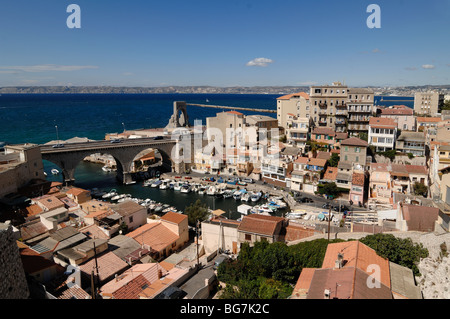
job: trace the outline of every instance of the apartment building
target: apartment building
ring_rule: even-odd
[[[396,121],[398,129],[404,131],[416,131],[416,119],[414,116],[414,110],[404,105],[395,105],[381,110],[380,118],[390,118]]]
[[[310,115],[310,98],[308,94],[304,92],[297,92],[299,93],[290,94],[282,96],[277,99],[277,115],[278,125],[283,128],[287,130],[289,124],[288,121],[289,113],[299,118],[308,118]]]
[[[351,163],[353,169],[357,170],[364,171],[367,164],[367,153],[368,143],[365,141],[355,137],[353,137],[343,140],[340,144],[340,162]]]
[[[396,149],[400,152],[407,154],[411,153],[415,156],[425,156],[425,136],[424,132],[415,132],[403,131],[398,138],[396,144]]]
[[[331,85],[313,86],[310,87],[310,115],[316,126],[323,126],[333,128],[340,132],[344,132],[346,124],[345,119],[347,116],[347,106],[346,104],[348,95],[347,92],[348,89],[346,85],[343,85],[339,82],[335,82]],[[337,114],[338,110],[340,114]]]
[[[303,153],[306,147],[306,143],[309,139],[310,123],[310,119],[306,117],[300,117],[292,116],[287,120],[288,126],[286,132],[286,139],[287,143],[296,147],[301,148]]]
[[[390,150],[394,149],[397,133],[397,125],[396,121],[390,118],[386,118],[372,117],[369,122],[369,131],[368,138],[369,144],[375,146],[377,152]]]
[[[444,95],[438,92],[430,91],[428,92],[416,92],[414,98],[414,112],[417,114],[435,116],[439,113],[443,105],[444,101]]]
[[[350,88],[346,91],[348,91],[347,107],[348,115],[348,131],[349,135],[353,136],[357,136],[358,134],[363,132],[367,133],[369,121],[374,112],[374,93],[371,89],[363,88]]]

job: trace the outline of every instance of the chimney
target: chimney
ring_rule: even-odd
[[[330,299],[330,290],[329,289],[325,289],[324,292],[324,299]]]
[[[335,269],[341,269],[343,266],[343,254],[339,253],[338,252],[337,259],[335,262]]]

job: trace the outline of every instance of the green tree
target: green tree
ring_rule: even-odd
[[[418,182],[415,182],[413,186],[414,192],[415,195],[419,195],[423,196],[423,195],[428,193],[428,187],[422,183]]]
[[[340,158],[339,154],[335,153],[332,153],[331,157],[330,158],[329,160],[328,158],[328,165],[331,167],[337,167],[340,160]]]
[[[320,185],[319,185],[318,189],[318,193],[324,195],[332,196],[334,198],[338,196],[340,192],[340,191],[335,182],[330,182],[332,183],[328,183]]]
[[[386,258],[390,261],[406,267],[412,269],[415,276],[421,275],[417,266],[420,261],[420,259],[428,256],[428,250],[421,244],[416,244],[409,238],[402,239],[396,237],[391,234],[377,234],[373,235],[369,235],[359,240],[364,244],[375,250],[379,256]]]
[[[365,141],[368,141],[368,133],[364,132],[360,132],[358,135],[358,138]]]
[[[208,214],[208,207],[198,199],[198,200],[187,207],[185,208],[185,212],[188,216],[188,222],[190,226],[196,227],[197,220],[201,222],[207,218]]]

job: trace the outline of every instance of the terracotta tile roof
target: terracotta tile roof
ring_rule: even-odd
[[[336,135],[336,139],[340,140],[347,139],[348,137],[348,133],[346,132],[337,132]]]
[[[145,244],[149,246],[156,251],[161,251],[173,243],[180,237],[168,228],[159,222],[154,222],[142,226],[131,232],[125,235],[132,238],[141,244]]]
[[[395,128],[397,127],[397,123],[394,119],[390,118],[371,117],[369,121],[369,125],[370,127],[383,128]]]
[[[304,226],[300,225],[296,225],[293,223],[290,224],[284,228],[285,236],[285,240],[286,242],[293,241],[309,237],[314,235],[315,231],[313,228],[307,228]]]
[[[413,109],[409,108],[406,106],[402,107],[394,108],[387,108],[382,110],[381,113],[382,117],[384,115],[413,115]]]
[[[367,273],[358,268],[352,267],[347,268],[337,269],[317,269],[314,273],[306,299],[324,299],[324,291],[328,288],[330,295],[330,299],[334,298],[343,299],[393,299],[393,298],[390,288],[381,283],[379,288],[370,288],[367,283],[372,280]]]
[[[107,252],[97,257],[98,268],[99,274],[99,280],[104,281],[113,276],[114,274],[119,273],[127,268],[128,264],[117,256],[112,252]],[[92,270],[94,270],[95,264],[95,259],[93,258],[79,266],[81,272],[86,276],[90,278]]]
[[[142,206],[135,202],[131,200],[127,200],[125,201],[117,204],[111,207],[114,211],[124,217],[131,215],[143,209],[143,206]]]
[[[312,278],[316,269],[314,268],[303,268],[295,286],[292,293],[292,298],[298,298],[304,296],[305,296],[309,289],[311,284]]]
[[[436,123],[441,121],[442,119],[439,117],[416,117],[417,122],[420,123],[418,122],[423,122]]]
[[[389,264],[388,260],[381,257],[371,248],[358,241],[349,241],[351,242],[334,243],[328,245],[324,260],[321,268],[335,268],[335,262],[339,253],[343,254],[344,263],[343,268],[350,267],[355,267],[369,274],[368,270],[370,265],[378,265],[380,268],[380,282],[390,288],[390,281]]]
[[[33,250],[28,247],[22,247],[24,248],[19,248],[21,258],[24,270],[28,274],[33,274],[40,271],[53,267],[58,268],[64,272],[64,268],[54,262],[47,259],[34,250]]]
[[[284,218],[273,216],[269,216],[254,214],[248,215],[243,218],[240,224],[237,229],[240,231],[244,232],[260,234],[270,236],[274,236],[279,223],[283,222]]]
[[[307,164],[307,163],[309,159],[308,157],[299,157],[293,162],[296,163],[303,164]]]
[[[85,193],[89,193],[89,191],[84,189],[74,187],[72,188],[66,192],[66,194],[70,194],[75,196],[79,196],[81,194]]]
[[[27,213],[27,217],[31,217],[39,214],[43,212],[43,210],[40,206],[36,204],[33,204],[27,207],[26,208]]]
[[[316,157],[316,158],[328,160],[331,156],[331,152],[318,151]]]
[[[79,232],[84,234],[90,238],[93,239],[91,238],[109,239],[109,237],[105,232],[100,229],[100,227],[94,224],[79,229]]]
[[[364,174],[360,173],[353,173],[352,178],[352,185],[363,186],[364,186],[365,176]]]
[[[51,210],[62,207],[64,207],[64,203],[62,202],[56,197],[52,195],[48,196],[46,196],[40,199],[36,200],[39,203],[46,208],[46,209]]]
[[[403,219],[406,220],[407,225],[409,231],[417,231],[430,232],[434,231],[435,222],[438,218],[439,208],[423,206],[404,204],[402,204],[402,209]]]
[[[313,130],[312,134],[326,135],[331,136],[336,136],[336,132],[331,128],[325,127],[315,127]]]
[[[308,162],[307,164],[310,165],[324,167],[326,165],[327,161],[326,159],[316,158],[311,158]]]
[[[188,218],[188,216],[184,214],[173,212],[172,211],[167,213],[161,217],[161,220],[163,220],[177,224],[181,224],[180,223]]]
[[[338,173],[338,167],[328,167],[325,172],[323,178],[325,180],[337,181],[336,180],[337,175]]]
[[[227,113],[229,113],[237,115],[242,115],[244,114],[236,111],[227,111]]]
[[[292,98],[293,97],[302,97],[306,99],[307,101],[310,98],[308,94],[304,92],[297,92],[299,93],[295,93],[282,96],[277,98],[277,100],[288,100]]]
[[[75,284],[74,286],[68,287],[66,284],[65,287],[67,289],[63,289],[56,294],[57,299],[74,299],[72,298],[79,299],[91,299],[92,297],[85,291],[82,288]]]
[[[388,170],[389,163],[371,163],[370,166],[370,171],[372,171],[387,172],[391,170],[392,169]]]
[[[416,165],[405,165],[405,167],[408,173],[411,174],[423,174],[427,175],[428,174],[428,170],[426,166]]]
[[[341,145],[357,146],[368,147],[368,142],[365,141],[356,137],[352,137],[341,141]]]

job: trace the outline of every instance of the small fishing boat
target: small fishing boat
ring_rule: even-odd
[[[258,193],[253,193],[251,196],[251,200],[252,202],[256,202],[260,200],[262,195],[262,193],[260,192],[256,192]]]
[[[236,200],[240,200],[241,198],[242,193],[239,191],[235,191],[233,194],[233,198]]]
[[[153,182],[150,186],[153,188],[159,187],[162,183],[162,182],[161,180],[157,180]]]
[[[184,184],[181,188],[180,192],[183,193],[190,193],[191,189],[190,185],[188,184]]]
[[[210,186],[207,191],[206,194],[210,196],[214,196],[215,195],[217,191],[215,186]]]
[[[51,168],[51,173],[54,175],[58,175],[60,173],[58,169],[54,168],[52,170]]]

